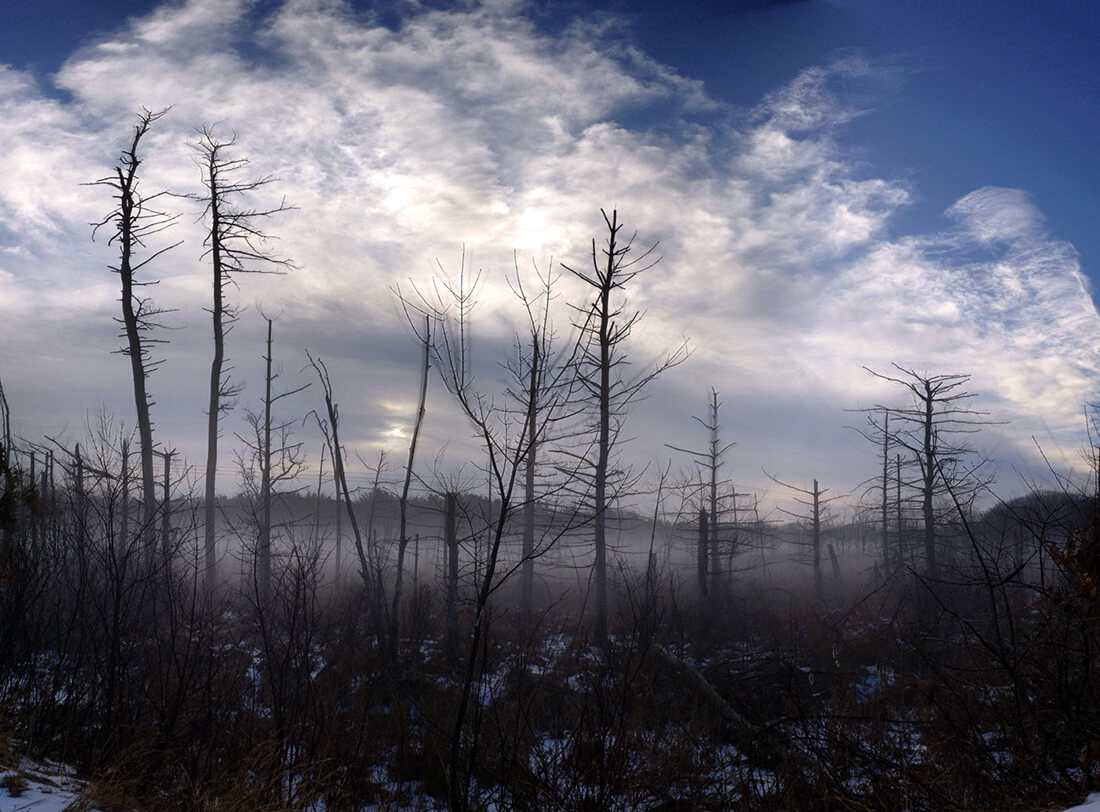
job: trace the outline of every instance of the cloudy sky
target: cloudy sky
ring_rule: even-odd
[[[417,350],[391,289],[458,271],[464,248],[468,268],[482,270],[482,296],[473,329],[480,387],[497,390],[519,312],[506,277],[586,262],[592,238],[602,241],[600,208],[616,208],[640,248],[659,242],[661,261],[628,289],[629,305],[646,313],[631,339],[630,356],[639,367],[688,338],[692,357],[660,378],[630,416],[626,456],[637,465],[678,458],[662,444],[703,447],[698,424],[709,386],[720,391],[730,476],[772,506],[780,497],[761,471],[843,492],[875,473],[875,450],[845,427],[861,419],[847,410],[905,399],[863,370],[899,364],[930,373],[964,373],[995,420],[973,443],[996,461],[1003,490],[1019,491],[1020,473],[1037,471],[1033,436],[1058,463],[1075,460],[1082,443],[1082,405],[1097,396],[1100,325],[1089,278],[1100,278],[1098,122],[1097,9],[1089,2],[1012,3],[964,0],[929,11],[924,3],[833,0],[653,3],[493,0],[459,3],[201,0],[72,3],[16,0],[0,14],[0,374],[19,436],[77,438],[102,409],[134,424],[127,360],[117,353],[115,251],[89,229],[112,205],[108,191],[87,184],[111,171],[141,109],[170,109],[145,140],[144,190],[202,191],[191,143],[204,123],[229,138],[253,175],[278,177],[253,203],[297,207],[266,224],[279,252],[300,267],[284,277],[242,277],[230,295],[246,309],[228,344],[235,377],[247,385],[224,434],[221,487],[234,489],[231,453],[243,406],[260,404],[262,310],[276,315],[276,356],[288,389],[306,381],[304,349],[324,358],[333,376],[346,444],[369,460],[384,448],[403,456],[417,388]],[[181,219],[162,244],[184,241],[147,268],[156,303],[171,310],[163,363],[151,379],[157,437],[200,470],[204,462],[205,401],[211,345],[200,205],[178,197],[167,204]],[[433,379],[424,456],[460,457],[468,433]],[[583,292],[563,278],[556,321],[564,341],[569,333],[567,301],[582,301]],[[288,418],[321,406],[316,386],[284,404]],[[313,449],[321,442],[308,424],[298,434]]]

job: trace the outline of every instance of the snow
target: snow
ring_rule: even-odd
[[[17,769],[0,767],[0,812],[63,812],[80,799],[83,783],[72,777],[70,769],[56,764],[39,764],[23,759]],[[14,786],[17,794],[13,796],[10,792]]]
[[[1065,810],[1065,812],[1100,812],[1100,793],[1093,793],[1087,798],[1083,804]]]

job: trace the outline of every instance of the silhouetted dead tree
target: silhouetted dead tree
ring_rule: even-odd
[[[540,449],[567,438],[568,430],[560,427],[569,425],[578,410],[575,400],[576,377],[563,373],[572,367],[575,357],[569,357],[558,349],[557,338],[551,319],[551,305],[557,297],[554,288],[557,277],[551,272],[542,273],[536,265],[534,269],[538,280],[537,292],[530,293],[516,264],[515,278],[508,283],[524,308],[527,318],[527,336],[516,335],[514,356],[506,365],[512,379],[508,393],[514,403],[524,403],[529,395],[537,400],[525,406],[540,417],[527,422],[529,451],[525,465],[520,586],[521,612],[530,617],[534,610],[535,560],[547,549],[536,542],[536,510],[540,499],[537,487]],[[556,491],[556,484],[550,480],[548,488]]]
[[[225,298],[228,287],[234,284],[236,275],[247,273],[282,273],[294,267],[292,261],[276,257],[267,243],[273,239],[261,229],[260,222],[291,208],[283,200],[279,205],[266,208],[250,208],[239,205],[240,199],[262,189],[275,180],[270,176],[241,181],[238,174],[248,167],[247,159],[230,157],[227,153],[237,144],[235,136],[227,141],[220,140],[209,127],[204,126],[193,146],[201,170],[205,195],[191,197],[205,202],[204,214],[207,220],[206,254],[211,260],[213,300],[211,310],[213,326],[214,348],[210,377],[205,485],[204,544],[205,583],[209,591],[216,586],[215,522],[216,518],[216,483],[220,416],[231,408],[241,388],[231,381],[226,363],[225,339],[239,316],[239,309]]]
[[[965,460],[974,452],[958,438],[978,432],[982,426],[994,424],[988,412],[967,407],[966,403],[977,395],[963,389],[972,376],[964,374],[930,375],[893,364],[899,375],[887,375],[862,367],[874,377],[899,385],[908,391],[912,399],[910,406],[894,407],[876,405],[873,411],[891,414],[893,426],[887,435],[892,444],[907,450],[919,469],[918,487],[921,495],[925,573],[930,580],[938,580],[940,571],[937,546],[935,501],[940,496],[950,496],[952,502],[960,506],[969,504],[979,492],[990,484],[990,479],[981,475],[984,459],[972,465]]]
[[[720,586],[719,511],[719,487],[729,483],[719,479],[719,473],[726,453],[735,443],[722,443],[720,438],[719,403],[717,391],[712,388],[710,392],[708,419],[692,416],[707,432],[707,451],[697,451],[666,444],[668,448],[691,455],[696,463],[707,475],[706,487],[709,506],[708,521],[704,520],[704,508],[700,505],[700,528],[707,521],[707,535],[700,529],[700,544],[705,538],[709,547],[709,565],[705,551],[700,551],[698,556],[700,589],[705,596],[708,590],[707,575],[709,571],[711,581],[710,592],[716,596]]]
[[[573,306],[578,315],[575,325],[579,331],[578,348],[575,365],[578,384],[592,408],[590,427],[592,435],[591,450],[583,456],[588,470],[582,475],[584,484],[590,488],[594,531],[595,634],[606,645],[608,632],[607,514],[612,494],[622,482],[613,482],[611,463],[628,407],[649,383],[665,370],[682,362],[687,356],[686,342],[647,371],[633,377],[628,376],[624,344],[642,315],[640,311],[628,313],[623,302],[617,298],[637,275],[653,267],[660,259],[652,256],[657,244],[630,259],[634,238],[623,241],[616,209],[610,216],[600,209],[608,232],[606,247],[600,250],[593,239],[591,247],[591,271],[581,271],[564,264],[564,268],[591,288],[594,299],[586,306]]]
[[[485,555],[474,573],[475,594],[472,623],[463,652],[465,658],[459,702],[452,724],[448,768],[448,799],[451,810],[467,810],[470,805],[470,791],[479,743],[480,713],[470,711],[475,682],[487,669],[490,598],[523,564],[505,569],[501,562],[502,548],[518,503],[516,493],[521,475],[526,476],[528,459],[569,402],[567,381],[572,370],[567,364],[546,368],[550,336],[541,334],[546,322],[537,315],[531,299],[521,295],[532,330],[529,340],[516,340],[521,357],[508,365],[514,382],[505,391],[507,398],[499,401],[477,389],[470,354],[470,315],[476,304],[478,276],[467,282],[464,254],[457,284],[437,279],[428,294],[414,288],[415,298],[398,294],[414,329],[421,319],[436,324],[430,345],[433,361],[447,389],[470,424],[483,456],[480,465],[491,486],[484,532],[486,536]],[[452,555],[457,548],[452,529],[448,541]]]
[[[0,572],[7,572],[12,548],[10,536],[16,528],[16,519],[19,500],[19,479],[14,464],[14,449],[11,432],[10,410],[3,387],[0,380]]]
[[[152,360],[150,346],[166,343],[165,339],[154,338],[148,333],[161,326],[158,320],[167,310],[154,305],[149,297],[142,295],[142,289],[157,282],[138,279],[138,273],[153,260],[181,243],[177,242],[153,251],[141,259],[138,255],[148,240],[171,226],[178,217],[153,207],[154,201],[168,193],[163,191],[146,196],[140,190],[139,169],[142,163],[139,151],[142,140],[151,126],[168,111],[154,112],[144,109],[138,118],[130,144],[122,153],[113,174],[97,180],[90,185],[107,187],[113,191],[116,204],[103,219],[93,225],[93,239],[100,229],[106,228],[112,231],[107,244],[117,246],[120,254],[118,264],[109,267],[121,278],[122,338],[127,342],[119,351],[130,358],[140,449],[143,506],[142,535],[150,555],[155,547],[155,519],[157,500],[153,460],[154,451],[153,426],[150,414],[152,402],[147,389],[149,375],[164,359]]]
[[[827,504],[847,496],[843,494],[823,499],[828,490],[819,488],[818,480],[814,478],[812,488],[808,489],[785,482],[765,471],[766,476],[774,482],[800,495],[794,498],[797,503],[809,509],[809,514],[778,508],[781,512],[811,526],[811,549],[815,591],[819,599],[824,596],[824,591],[821,564],[822,542],[822,522]]]
[[[865,481],[866,487],[861,496],[865,500],[874,499],[879,516],[882,574],[887,578],[910,563],[911,551],[906,549],[904,526],[906,501],[903,497],[903,490],[917,489],[921,477],[915,472],[918,460],[907,452],[904,457],[895,452],[895,438],[891,428],[891,409],[854,410],[865,414],[865,425],[848,427],[879,448],[881,463],[881,475]]]
[[[339,404],[334,400],[330,374],[322,358],[315,358],[307,352],[309,363],[319,377],[325,402],[326,419],[313,412],[330,452],[330,456],[333,461],[335,484],[343,498],[343,504],[346,509],[352,531],[357,554],[360,565],[360,573],[364,586],[369,590],[372,584],[371,573],[361,530],[359,526],[347,481],[344,451],[339,439]],[[372,493],[372,500],[377,496]]]
[[[292,442],[292,427],[295,421],[287,420],[273,425],[272,410],[275,404],[308,388],[308,383],[277,394],[272,394],[272,384],[280,375],[272,369],[273,358],[272,319],[265,316],[267,331],[265,361],[265,387],[262,415],[246,409],[246,418],[252,433],[247,437],[236,435],[248,450],[250,459],[238,458],[239,465],[246,480],[245,485],[259,500],[256,543],[254,551],[253,574],[257,599],[261,606],[266,606],[271,594],[271,549],[272,527],[271,514],[272,492],[275,487],[292,482],[304,468],[305,463],[301,454],[302,442]],[[257,488],[254,482],[255,470],[258,466],[260,481]],[[273,446],[273,434],[278,438],[278,446]]]
[[[409,497],[413,474],[413,468],[419,437],[425,414],[432,345],[432,326],[435,315],[428,313],[423,316],[423,326],[419,330],[417,324],[412,325],[422,346],[423,352],[417,410],[410,440],[404,479],[399,504],[399,534],[397,560],[393,599],[391,639],[392,649],[396,657],[400,627],[400,605],[403,588],[404,560],[409,541],[408,530],[408,511]]]

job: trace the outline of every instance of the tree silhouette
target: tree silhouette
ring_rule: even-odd
[[[899,407],[875,406],[874,411],[888,413],[892,418],[888,436],[891,443],[909,451],[919,470],[918,488],[921,494],[925,572],[930,580],[938,579],[940,572],[937,547],[935,501],[938,496],[946,495],[959,505],[972,500],[990,481],[979,474],[985,460],[969,465],[967,459],[973,452],[962,440],[963,436],[975,433],[984,425],[993,424],[988,412],[971,408],[965,404],[978,395],[964,389],[971,376],[967,374],[947,374],[931,375],[893,364],[899,375],[888,375],[863,367],[872,376],[902,386],[911,395],[911,405]]]
[[[220,416],[231,408],[241,388],[231,380],[226,366],[225,339],[239,317],[239,309],[226,298],[227,288],[235,283],[235,275],[249,273],[282,273],[294,267],[292,261],[275,256],[268,243],[273,239],[261,229],[260,222],[276,214],[290,210],[284,201],[272,208],[252,208],[240,205],[240,200],[275,181],[270,176],[240,181],[239,174],[249,166],[246,158],[235,158],[228,154],[236,144],[235,136],[227,141],[220,140],[208,126],[204,126],[193,146],[201,170],[205,194],[200,199],[205,203],[204,212],[207,222],[206,253],[211,260],[213,301],[210,311],[213,325],[214,351],[211,367],[209,388],[204,517],[204,549],[205,583],[209,591],[216,585],[215,521],[216,517],[216,481]]]
[[[627,374],[628,363],[624,345],[642,315],[640,311],[628,312],[618,296],[637,275],[653,267],[659,260],[654,254],[656,244],[632,258],[633,238],[623,240],[616,209],[609,215],[600,209],[608,232],[606,247],[599,250],[594,238],[591,245],[591,271],[582,271],[563,264],[564,268],[591,288],[594,297],[588,305],[575,307],[579,336],[575,367],[581,393],[590,403],[592,410],[589,426],[593,442],[585,456],[587,471],[580,472],[584,483],[591,490],[594,533],[594,576],[596,592],[596,635],[602,641],[607,642],[609,609],[608,594],[606,520],[610,500],[623,482],[612,474],[611,463],[628,407],[649,383],[665,370],[682,362],[687,356],[686,342],[647,371],[632,377]]]
[[[138,272],[159,256],[181,244],[177,242],[153,251],[142,259],[138,257],[139,251],[146,248],[145,241],[170,227],[178,217],[153,207],[153,202],[169,193],[163,191],[146,196],[141,191],[138,171],[142,163],[139,153],[141,142],[151,126],[168,112],[143,109],[129,145],[122,153],[113,173],[92,183],[113,190],[116,204],[104,218],[93,225],[93,238],[103,227],[112,231],[107,243],[119,248],[119,263],[109,267],[120,276],[121,285],[122,337],[127,343],[118,351],[130,358],[140,447],[142,490],[144,513],[141,532],[151,553],[155,545],[156,486],[153,463],[154,447],[150,409],[153,404],[147,389],[148,376],[164,359],[153,360],[149,352],[152,345],[165,343],[165,339],[155,338],[148,334],[160,326],[158,318],[168,311],[154,305],[149,297],[142,295],[142,289],[157,282],[138,279]]]

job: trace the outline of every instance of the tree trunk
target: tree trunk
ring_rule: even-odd
[[[613,215],[607,254],[607,263],[599,298],[599,329],[598,444],[594,486],[594,546],[595,550],[594,573],[596,592],[596,616],[595,633],[602,646],[607,644],[609,634],[606,536],[607,482],[611,440],[611,353],[612,349],[610,295],[614,281],[617,227]]]
[[[136,281],[135,274],[144,265],[167,248],[142,261],[135,260],[134,251],[143,245],[143,238],[160,231],[174,219],[145,205],[153,198],[145,198],[138,190],[138,170],[141,164],[138,151],[142,139],[151,124],[164,114],[146,111],[141,115],[129,147],[123,154],[113,176],[97,181],[96,185],[105,185],[115,190],[118,207],[97,227],[113,222],[120,252],[119,274],[121,283],[122,324],[126,343],[122,351],[129,357],[140,446],[143,516],[141,520],[140,533],[150,560],[155,549],[155,530],[154,520],[157,504],[153,457],[154,451],[149,397],[146,386],[149,371],[146,344],[142,338],[142,331],[154,326],[149,317],[156,312],[144,309],[147,302],[138,295],[137,288],[144,283]]]
[[[820,522],[820,494],[818,480],[814,479],[813,484],[812,530],[813,536],[813,562],[815,591],[819,599],[823,596],[823,581],[821,567],[821,545]]]
[[[929,579],[936,580],[938,576],[935,523],[933,507],[933,495],[935,480],[936,451],[934,444],[933,401],[932,394],[929,390],[927,397],[924,401],[925,413],[924,433],[923,500],[924,542],[926,561],[926,573]]]
[[[699,513],[698,528],[697,557],[697,575],[700,594],[706,597],[708,589],[708,555],[709,541],[708,514],[705,509],[700,509]]]
[[[263,443],[260,455],[261,471],[261,497],[262,509],[256,553],[257,583],[257,598],[260,606],[266,606],[270,598],[271,584],[271,468],[272,461],[271,440],[271,409],[272,397],[271,393],[272,375],[272,319],[266,319],[267,323],[264,412]]]
[[[905,540],[903,529],[902,479],[901,472],[901,455],[897,454],[895,458],[896,488],[896,528],[897,536],[895,553],[899,569],[903,565],[906,560]]]
[[[457,496],[454,492],[446,494],[446,506],[444,536],[447,555],[446,582],[446,630],[445,647],[447,662],[453,666],[459,663],[458,598],[458,553],[457,530]]]
[[[889,412],[886,412],[883,433],[883,458],[882,481],[882,562],[884,576],[889,574],[891,557],[889,547],[888,498],[889,448]]]
[[[426,408],[426,397],[430,364],[431,338],[431,318],[426,315],[423,342],[423,361],[417,413],[411,438],[404,482],[399,505],[399,539],[391,623],[391,652],[396,658],[400,629],[400,604],[402,597],[402,590],[404,559],[408,543],[408,529],[407,525],[408,501],[417,443]]]
[[[211,222],[211,252],[213,276],[213,295],[212,318],[214,350],[210,373],[208,403],[207,452],[204,495],[204,549],[205,583],[208,594],[212,594],[217,584],[216,535],[215,531],[216,511],[216,485],[219,431],[218,426],[221,409],[222,377],[223,372],[225,328],[223,323],[224,307],[224,280],[221,254],[218,174],[215,167],[215,156],[211,155],[208,168]]]
[[[171,558],[170,521],[170,461],[175,452],[164,452],[164,463],[163,496],[161,506],[161,540],[164,558],[167,563]]]
[[[342,531],[341,492],[338,481],[335,485],[335,503],[336,517],[335,540],[335,553],[336,557],[335,568],[335,579],[338,587],[342,577]],[[373,493],[371,498],[374,498]]]
[[[535,483],[537,448],[537,425],[535,419],[527,419],[527,454],[525,476],[525,497],[523,521],[521,584],[521,608],[524,615],[530,618],[534,607],[534,559],[535,537]],[[533,336],[531,370],[529,390],[533,397],[537,387],[537,377],[539,369],[539,338],[537,334]],[[528,406],[529,416],[538,406],[533,400]]]
[[[710,552],[711,598],[717,600],[721,592],[721,564],[719,542],[718,483],[718,470],[720,462],[720,444],[718,422],[718,393],[712,388],[711,393],[712,398],[709,430],[710,436],[709,466],[710,472],[709,494],[710,512]]]
[[[129,491],[130,487],[129,446],[128,441],[124,439],[121,444],[121,480],[120,487],[121,509],[121,526],[118,540],[117,551],[127,551],[129,535]],[[34,459],[32,454],[32,466]]]

